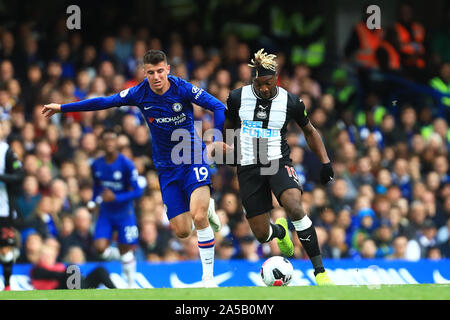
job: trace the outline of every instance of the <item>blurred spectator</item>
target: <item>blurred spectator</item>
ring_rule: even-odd
[[[386,258],[389,259],[400,259],[404,260],[406,259],[406,255],[408,240],[405,236],[397,236],[393,241],[393,252],[392,254],[387,256]]]
[[[23,184],[23,194],[18,196],[17,201],[16,199],[17,205],[17,209],[21,214],[23,219],[27,221],[33,214],[41,198],[41,193],[40,195],[38,181],[35,176],[29,175],[25,177]]]
[[[51,197],[44,194],[39,201],[29,225],[33,228],[45,239],[49,237],[57,237],[59,233],[59,219],[55,210],[55,205]]]
[[[360,67],[367,68],[378,68],[378,63],[376,55],[376,51],[381,43],[383,35],[382,29],[370,29],[367,27],[367,23],[369,16],[367,12],[367,6],[364,6],[361,21],[356,24],[352,29],[350,37],[345,46],[345,55],[347,59],[353,59]]]
[[[63,262],[72,265],[78,265],[82,264],[86,262],[83,250],[79,247],[75,246],[71,247],[70,247],[66,256],[65,258],[64,256]]]
[[[425,37],[425,29],[423,25],[413,19],[413,9],[411,5],[405,2],[400,4],[398,11],[398,19],[395,24],[392,31],[396,34],[393,44],[397,51],[400,53],[401,63],[407,74],[414,79],[423,80],[424,74],[420,72],[425,68],[426,64],[425,60],[426,50],[424,45]]]
[[[430,84],[431,87],[441,94],[448,95],[450,92],[450,62],[446,62],[441,65],[439,76],[437,76],[431,79]],[[440,100],[441,104],[446,107],[450,107],[450,97],[447,97],[443,96]]]
[[[259,256],[257,252],[258,246],[258,242],[257,242],[255,237],[251,235],[247,235],[240,238],[239,239],[239,249],[238,253],[234,257],[234,258],[239,259],[243,259],[249,261],[255,261],[259,260]]]
[[[375,230],[374,235],[374,239],[376,243],[377,247],[376,258],[384,258],[392,254],[393,254],[392,239],[392,231],[391,226],[389,220],[382,220],[378,229]]]
[[[68,289],[68,282],[72,273],[66,271],[66,267],[64,264],[55,262],[59,252],[53,247],[46,245],[44,245],[41,249],[38,262],[34,264],[30,272],[32,286],[37,290]],[[100,284],[104,284],[108,288],[115,288],[115,286],[112,282],[106,270],[102,267],[97,267],[88,274],[86,278],[82,276],[80,285],[82,289],[93,288],[97,288]]]
[[[354,251],[361,251],[362,243],[366,240],[370,238],[375,226],[375,212],[370,208],[363,208],[358,211],[357,215],[354,219],[356,223],[355,222],[354,230],[352,234],[352,248]]]
[[[337,114],[338,118],[343,117],[345,112],[350,114],[356,111],[356,90],[354,86],[349,82],[346,70],[340,69],[336,69],[332,75],[332,85],[327,91],[327,93],[332,95],[335,101],[335,107]]]
[[[416,261],[422,258],[426,258],[427,256],[428,248],[437,246],[436,235],[436,228],[434,224],[431,220],[425,220],[422,225],[420,233],[417,234],[417,236],[409,241],[406,252],[406,258],[412,261]]]
[[[330,201],[330,205],[334,212],[337,212],[345,208],[350,205],[351,205],[351,201],[348,197],[348,190],[347,183],[344,179],[340,178],[337,178],[332,185]]]
[[[346,236],[345,229],[341,227],[336,225],[331,228],[329,233],[330,235],[329,239],[327,243],[323,245],[322,250],[322,256],[325,258],[330,258],[337,259],[350,258],[348,245],[346,243]]]
[[[421,203],[419,200],[415,201],[411,204],[411,208],[409,214],[409,222],[407,228],[406,226],[404,232],[408,239],[412,239],[416,237],[422,226],[426,218],[426,214],[425,207],[422,202]]]
[[[29,263],[34,264],[38,262],[40,252],[43,242],[41,235],[34,230],[30,230],[27,236],[23,240],[24,244],[23,246],[23,250],[21,250],[21,254],[18,259],[18,263]]]
[[[171,235],[168,231],[163,228],[159,228],[153,218],[144,220],[146,221],[141,223],[141,228],[139,234],[139,244],[138,248],[136,252],[136,261],[157,261],[163,257],[170,239]]]
[[[234,247],[233,242],[229,239],[225,237],[221,241],[216,248],[217,259],[222,260],[231,260],[234,255],[236,251]]]
[[[91,227],[92,218],[90,212],[84,207],[80,207],[74,212],[75,218],[75,228],[72,233],[65,237],[61,239],[62,248],[61,249],[61,256],[65,256],[67,253],[70,247],[75,246],[82,248],[87,261],[98,261],[99,259],[98,255],[93,245],[93,237]]]
[[[374,240],[370,239],[364,239],[361,245],[360,252],[360,257],[363,258],[368,259],[372,259],[376,257],[377,247]]]

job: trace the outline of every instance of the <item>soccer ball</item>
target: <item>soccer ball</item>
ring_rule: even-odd
[[[285,286],[289,284],[292,279],[293,273],[293,267],[291,263],[285,258],[280,256],[273,256],[265,261],[261,268],[260,274],[263,281],[267,286]]]

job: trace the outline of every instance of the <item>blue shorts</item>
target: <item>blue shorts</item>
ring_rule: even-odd
[[[98,239],[103,238],[111,240],[112,238],[113,231],[117,230],[118,234],[118,243],[123,244],[129,245],[133,245],[138,243],[138,229],[135,214],[117,214],[105,212],[100,212],[96,224],[94,235],[94,240]]]
[[[209,165],[205,164],[183,164],[177,167],[168,169],[159,169],[158,171],[159,181],[161,189],[162,199],[167,209],[167,216],[169,220],[182,213],[190,211],[190,198],[193,191],[197,188],[206,185],[211,185]]]

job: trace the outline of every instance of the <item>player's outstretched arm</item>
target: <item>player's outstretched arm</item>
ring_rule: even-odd
[[[92,111],[101,110],[124,105],[136,105],[133,96],[133,89],[137,87],[134,87],[129,89],[123,90],[122,92],[106,97],[99,97],[93,98],[71,103],[64,104],[60,104],[52,103],[46,105],[42,108],[41,112],[47,119],[57,113],[64,112],[69,112]]]

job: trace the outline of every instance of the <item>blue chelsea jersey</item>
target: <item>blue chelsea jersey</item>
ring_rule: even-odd
[[[134,213],[133,200],[138,198],[144,193],[138,182],[138,173],[132,161],[120,153],[117,158],[111,163],[107,163],[105,157],[97,158],[91,165],[92,176],[94,181],[93,192],[93,200],[100,204],[100,212],[104,212],[121,214],[130,214]],[[115,195],[115,200],[111,202],[102,202],[99,198],[105,189],[110,189]]]
[[[136,86],[125,90],[108,97],[95,98],[73,103],[62,105],[62,112],[99,110],[115,106],[132,105],[139,107],[150,129],[152,137],[153,159],[156,168],[170,168],[178,165],[181,157],[185,163],[188,156],[191,162],[200,160],[205,146],[194,127],[193,103],[214,112],[214,127],[222,132],[225,116],[225,105],[217,99],[205,91],[180,78],[169,75],[170,87],[164,94],[158,95],[152,91],[146,78]],[[190,143],[190,154],[176,153],[178,160],[174,162],[172,158],[172,150],[178,145],[174,150],[189,150],[181,147],[180,142],[185,146]]]

